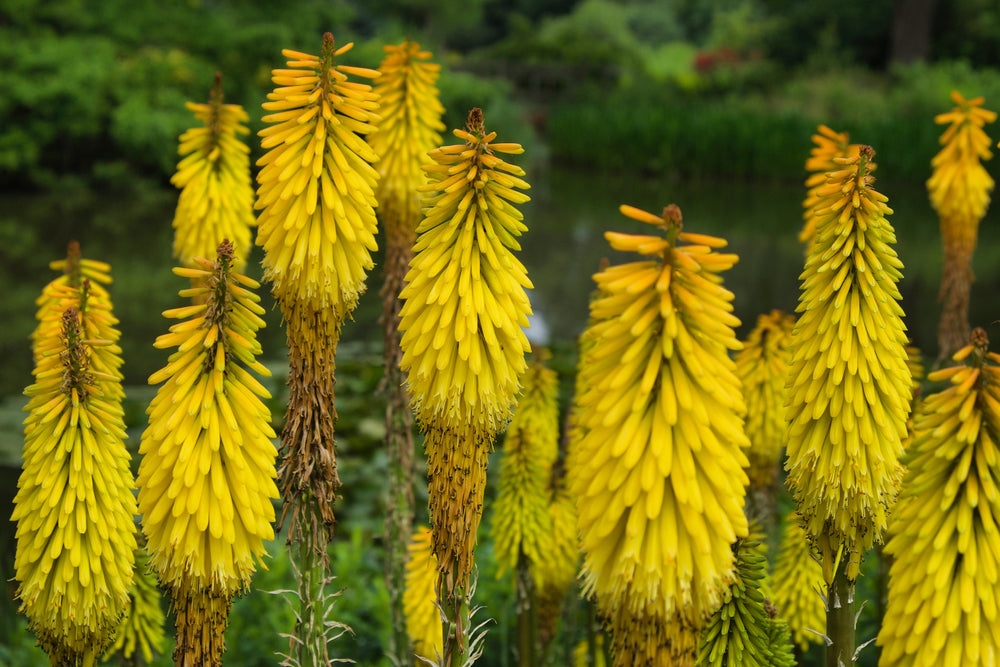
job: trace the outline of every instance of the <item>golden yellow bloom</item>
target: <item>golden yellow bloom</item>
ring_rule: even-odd
[[[107,396],[95,379],[90,363],[94,348],[102,342],[83,338],[89,313],[87,300],[77,291],[76,301],[62,309],[61,329],[55,341],[39,340],[36,349],[40,356],[34,372],[35,382],[24,391],[30,398],[26,410],[30,412],[24,423],[25,442],[22,468],[11,520],[17,522],[15,567],[21,609],[53,665],[92,665],[114,636],[114,631],[128,601],[128,587],[132,583],[135,543],[134,513],[136,509],[120,396]],[[114,378],[104,378],[106,387]]]
[[[500,159],[495,153],[519,154],[524,150],[517,144],[495,142],[496,133],[486,133],[480,109],[472,109],[466,131],[453,131],[465,143],[436,149],[430,153],[436,164],[425,167],[430,179],[425,217],[418,227],[415,254],[401,297],[402,360],[416,416],[426,433],[431,519],[436,552],[445,578],[464,588],[472,571],[472,550],[482,511],[487,457],[496,433],[508,423],[530,345],[521,327],[527,326],[531,307],[524,289],[532,287],[525,270],[511,251],[520,249],[515,237],[527,230],[515,205],[529,200],[519,189],[528,189],[523,170]]]
[[[817,208],[823,197],[817,193],[826,183],[826,174],[839,168],[834,159],[844,157],[851,157],[858,154],[859,144],[849,144],[849,134],[845,132],[839,133],[824,125],[819,125],[817,134],[811,136],[815,146],[805,164],[805,168],[810,174],[806,181],[807,195],[803,203],[804,211],[803,215],[804,225],[798,236],[800,243],[810,244],[815,234]]]
[[[443,643],[441,613],[436,603],[435,587],[438,567],[437,558],[432,549],[432,534],[429,528],[420,527],[413,535],[408,548],[409,558],[406,569],[404,599],[403,603],[406,617],[406,627],[415,655],[430,660],[435,660],[441,655]]]
[[[577,498],[578,525],[582,538],[584,587],[612,623],[616,665],[663,664],[668,654],[693,659],[698,631],[719,603],[733,566],[732,544],[749,530],[742,506],[747,479],[743,420],[745,409],[740,383],[727,350],[741,349],[732,328],[740,323],[731,313],[733,295],[722,287],[720,274],[738,261],[736,255],[713,252],[727,244],[723,239],[680,231],[681,217],[676,205],[665,208],[663,218],[623,205],[624,215],[659,227],[664,236],[605,233],[613,249],[638,252],[650,259],[605,269],[594,276],[601,289],[591,304],[592,323],[582,336],[594,340],[581,364],[583,394],[575,402],[582,433],[567,469],[570,493]]]
[[[133,583],[129,590],[130,602],[116,640],[103,658],[108,661],[118,651],[126,659],[131,658],[139,648],[145,663],[152,661],[154,651],[161,652],[165,641],[164,628],[164,615],[161,603],[161,597],[154,573],[149,570],[148,556],[142,548],[135,551],[135,575]]]
[[[186,108],[194,113],[196,118],[204,123],[203,127],[191,128],[181,135],[178,152],[182,158],[170,183],[181,190],[173,223],[175,232],[173,254],[184,266],[195,267],[195,257],[213,257],[220,242],[227,239],[234,245],[233,269],[240,273],[244,269],[251,247],[251,229],[256,223],[253,211],[254,195],[250,177],[249,148],[237,135],[248,135],[248,115],[240,105],[223,103],[221,75],[217,72],[208,103],[186,103]]]
[[[575,500],[565,491],[563,480],[559,479],[551,494],[548,509],[552,527],[550,551],[532,568],[532,575],[536,588],[536,597],[538,604],[539,638],[543,646],[547,646],[554,638],[563,600],[576,578],[580,556],[578,544]]]
[[[736,566],[733,580],[725,594],[722,605],[714,612],[701,637],[698,661],[699,667],[727,666],[752,667],[768,667],[787,660],[791,653],[791,645],[772,645],[771,627],[774,623],[769,613],[762,586],[766,573],[766,558],[764,544],[753,538],[737,540],[734,547]]]
[[[799,521],[798,516],[793,514],[786,523],[772,578],[773,584],[773,601],[779,616],[787,622],[794,642],[803,651],[807,650],[809,643],[822,643],[822,637],[818,634],[825,631],[826,613],[821,594],[825,594],[826,587],[821,565],[811,552],[807,537]]]
[[[233,247],[225,242],[219,246],[216,262],[199,259],[200,269],[174,268],[174,273],[197,281],[204,286],[180,291],[181,296],[204,296],[202,303],[165,311],[164,317],[183,320],[155,341],[158,348],[177,347],[165,367],[150,377],[150,384],[161,384],[148,409],[149,423],[141,438],[138,503],[151,561],[164,587],[171,591],[178,618],[178,637],[176,653],[199,664],[219,664],[229,604],[233,597],[247,588],[257,561],[265,555],[264,541],[274,538],[275,452],[269,411],[261,399],[271,395],[251,373],[271,375],[254,357],[261,351],[255,335],[263,323],[256,282],[232,270]]]
[[[742,383],[747,404],[747,412],[745,430],[750,442],[749,457],[749,482],[756,487],[771,487],[775,485],[784,442],[786,427],[784,410],[786,382],[790,358],[789,347],[795,317],[774,309],[768,314],[760,315],[743,348],[735,356],[737,372]]]
[[[888,606],[877,641],[883,648],[880,664],[913,667],[936,665],[994,665],[1000,652],[1000,624],[997,619],[1000,584],[1000,532],[996,526],[1000,511],[1000,449],[1000,354],[989,352],[985,330],[975,329],[970,343],[952,356],[957,365],[929,374],[930,382],[950,381],[950,387],[927,397],[914,421],[915,439],[906,454],[907,471],[900,500],[890,526],[890,539],[884,550],[892,556]]]
[[[498,578],[509,568],[515,570],[522,555],[527,561],[537,589],[544,585],[540,565],[551,557],[553,531],[552,518],[549,512],[549,485],[552,465],[557,458],[559,430],[556,372],[544,366],[547,351],[538,350],[523,377],[523,390],[506,433],[500,469],[499,491],[493,515],[493,540],[498,566]]]
[[[262,106],[269,113],[261,120],[272,125],[260,131],[261,147],[268,151],[258,162],[258,197],[255,207],[260,210],[257,244],[265,249],[265,279],[273,283],[273,291],[284,309],[292,302],[307,301],[317,314],[331,309],[337,321],[352,310],[365,286],[366,272],[374,266],[370,253],[376,249],[375,188],[379,174],[371,165],[378,157],[360,136],[375,131],[377,98],[369,85],[348,81],[349,75],[375,79],[378,71],[336,63],[336,59],[352,48],[352,42],[335,49],[333,36],[326,32],[320,57],[284,49],[288,68],[272,70],[272,81],[277,86]]]
[[[87,317],[82,320],[84,338],[105,341],[102,345],[93,347],[91,351],[91,369],[97,372],[99,383],[105,374],[114,379],[104,389],[114,393],[116,398],[121,399],[124,395],[120,385],[122,375],[119,369],[122,364],[121,351],[117,344],[120,334],[116,327],[118,321],[113,317],[111,297],[105,286],[112,282],[110,265],[104,262],[83,258],[78,243],[74,241],[69,243],[66,259],[50,262],[50,268],[62,273],[46,285],[36,300],[38,325],[32,334],[34,357],[36,365],[40,360],[39,346],[50,346],[58,344],[62,323],[62,314],[71,304],[80,309],[80,300],[86,302]]]
[[[417,190],[428,181],[422,166],[434,163],[427,153],[441,144],[440,132],[446,129],[440,118],[445,111],[439,100],[439,92],[435,85],[441,65],[428,62],[432,53],[420,49],[420,45],[407,39],[402,44],[384,46],[386,55],[379,67],[380,77],[376,80],[374,91],[379,97],[381,121],[376,132],[368,135],[368,142],[379,157],[377,165],[380,176],[377,192],[380,216],[385,224],[390,244],[397,235],[410,247],[415,239],[415,229],[421,218],[421,200]]]
[[[994,181],[981,162],[992,158],[989,138],[983,130],[985,124],[995,122],[997,114],[982,107],[984,101],[982,97],[967,100],[954,90],[950,96],[956,105],[950,112],[938,115],[934,122],[949,125],[940,138],[943,148],[932,160],[933,173],[926,183],[931,203],[939,215],[945,257],[940,296],[943,308],[938,335],[939,350],[941,360],[966,343],[969,336],[968,308],[970,287],[973,280],[971,261],[977,240],[979,223],[988,208]]]
[[[880,540],[903,473],[899,461],[909,408],[911,380],[906,358],[906,337],[897,285],[902,265],[892,247],[896,236],[885,216],[891,213],[884,196],[872,189],[869,165],[875,151],[863,146],[858,157],[835,159],[842,169],[829,173],[827,185],[818,192],[823,198],[817,219],[816,236],[805,260],[798,310],[800,314],[793,333],[791,371],[789,375],[787,460],[788,480],[808,534],[817,542],[827,582],[832,581],[835,559],[841,547],[849,565],[847,575],[851,582],[856,578],[861,554]]]

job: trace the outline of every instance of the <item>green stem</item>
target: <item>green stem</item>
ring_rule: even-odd
[[[827,646],[826,657],[826,667],[848,667],[853,664],[853,656],[855,651],[854,584],[847,576],[847,569],[850,555],[845,553],[839,563],[833,579],[827,590],[827,622],[826,633],[831,643]]]
[[[465,589],[456,585],[453,596],[443,595],[441,606],[444,613],[443,630],[443,667],[463,667],[468,659],[469,655],[468,635],[470,634],[469,623],[468,604]]]
[[[299,558],[298,585],[300,608],[295,630],[295,636],[298,641],[294,643],[292,653],[299,665],[326,665],[330,662],[327,650],[324,616],[325,608],[324,591],[327,575],[327,560],[322,553],[318,553],[314,542],[317,536],[312,534],[317,527],[312,520],[305,520],[300,523],[301,539],[297,544]],[[300,502],[313,504],[311,495],[306,492]],[[314,514],[308,511],[304,516],[313,519]]]

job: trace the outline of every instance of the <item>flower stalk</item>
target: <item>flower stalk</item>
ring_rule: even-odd
[[[407,374],[407,384],[418,423],[425,432],[425,449],[428,455],[429,501],[435,553],[439,562],[438,599],[444,613],[444,665],[460,667],[470,655],[468,612],[476,535],[481,520],[487,461],[495,436],[509,420],[530,346],[521,327],[527,326],[531,307],[524,289],[532,287],[525,270],[512,251],[521,248],[515,238],[526,230],[516,206],[529,198],[518,190],[527,189],[523,170],[495,155],[523,153],[518,144],[496,142],[496,132],[486,132],[480,109],[471,110],[466,129],[452,132],[464,142],[430,151],[434,164],[424,167],[431,180],[422,190],[427,193],[425,216],[417,230],[418,236],[406,283],[401,293],[402,368]]]
[[[334,504],[340,484],[335,455],[335,357],[343,321],[350,316],[364,287],[376,245],[375,188],[379,174],[371,165],[378,158],[362,137],[376,130],[378,100],[370,85],[352,81],[349,77],[376,78],[378,71],[338,63],[338,58],[352,48],[352,42],[339,47],[327,32],[319,56],[284,49],[288,68],[271,70],[275,88],[263,105],[267,127],[259,132],[266,153],[258,162],[258,233],[256,243],[264,248],[264,278],[269,281],[286,323],[289,360],[289,398],[281,441],[278,475],[283,502],[282,523],[289,516],[288,534],[299,562],[300,589],[303,594],[295,635],[290,646],[292,660],[302,665],[328,663],[326,632],[323,586],[329,581],[327,547],[335,528]]]
[[[403,599],[408,541],[412,530],[414,515],[414,461],[413,416],[405,390],[405,377],[400,367],[399,296],[413,252],[417,226],[421,218],[421,198],[418,188],[427,182],[422,166],[433,163],[428,153],[441,144],[443,109],[435,85],[441,65],[428,62],[432,54],[408,39],[398,45],[387,45],[374,90],[379,97],[381,119],[378,130],[367,136],[368,143],[380,158],[376,165],[380,175],[376,192],[386,242],[382,317],[385,366],[384,389],[387,398],[386,415],[386,444],[389,461],[389,500],[385,522],[386,563],[385,576],[390,598],[393,631],[389,653],[400,659],[408,644]]]
[[[107,345],[106,355],[113,358],[117,333],[109,321],[111,305],[88,293],[89,279],[76,288],[56,280],[43,293],[45,319],[58,315],[58,330],[42,322],[36,340],[35,383],[26,389],[28,415],[24,423],[23,464],[11,519],[16,525],[15,577],[19,583],[17,597],[32,629],[53,665],[92,666],[114,638],[115,631],[128,603],[128,589],[132,582],[136,543],[134,517],[136,508],[123,419],[119,376],[93,368],[96,348]],[[89,337],[103,329],[110,335],[105,340]],[[115,370],[121,364],[120,359],[109,364]]]
[[[271,395],[251,373],[266,377],[271,373],[254,358],[262,352],[255,335],[263,323],[256,282],[232,270],[235,251],[226,240],[219,245],[215,261],[197,259],[198,268],[177,267],[174,272],[200,286],[179,291],[182,297],[195,297],[195,304],[163,312],[166,318],[182,320],[155,341],[158,348],[178,347],[164,367],[149,378],[150,383],[160,385],[147,411],[149,422],[140,443],[138,504],[150,559],[163,587],[171,594],[177,629],[174,657],[177,665],[220,665],[231,600],[247,589],[257,564],[265,555],[264,541],[274,539],[275,452],[269,411],[261,399]]]
[[[949,126],[940,138],[942,149],[932,160],[933,173],[926,183],[931,203],[939,215],[944,253],[944,265],[939,299],[943,306],[938,332],[939,360],[945,360],[956,350],[964,346],[970,335],[970,328],[968,311],[971,285],[973,281],[972,258],[977,241],[979,224],[989,205],[994,181],[981,162],[991,158],[990,140],[982,128],[996,120],[997,113],[983,108],[983,97],[967,100],[954,90],[950,97],[956,105],[951,111],[935,117],[935,123]]]
[[[896,236],[885,216],[891,213],[886,198],[871,187],[873,149],[863,145],[856,157],[834,159],[841,169],[828,173],[816,219],[816,236],[808,252],[803,272],[798,319],[793,333],[787,414],[789,418],[786,470],[805,531],[817,546],[827,588],[828,614],[828,664],[854,663],[854,586],[863,553],[882,539],[903,472],[899,460],[906,431],[912,380],[907,364],[905,329],[897,284],[902,265],[892,247]]]

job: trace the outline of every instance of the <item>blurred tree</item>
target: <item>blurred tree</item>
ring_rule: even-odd
[[[909,64],[916,61],[924,61],[930,56],[931,20],[934,14],[935,0],[896,0],[893,10],[890,55],[890,63]]]

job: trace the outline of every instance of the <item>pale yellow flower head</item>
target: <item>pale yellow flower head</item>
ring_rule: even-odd
[[[848,577],[856,578],[861,554],[882,538],[903,471],[899,463],[910,400],[911,380],[905,348],[907,341],[897,284],[902,266],[894,250],[895,232],[885,216],[891,213],[886,198],[871,187],[870,161],[875,151],[863,146],[858,157],[836,159],[842,169],[829,173],[827,185],[818,191],[823,198],[814,240],[808,252],[801,278],[799,317],[793,333],[791,367],[789,372],[787,459],[788,482],[809,535],[817,542],[828,582],[832,579],[835,558],[843,546],[843,557],[849,559]]]
[[[819,633],[824,631],[826,626],[826,612],[820,592],[825,595],[826,586],[821,565],[813,554],[807,537],[800,523],[798,516],[793,514],[786,523],[773,573],[773,601],[779,616],[787,622],[794,642],[803,651],[807,650],[810,643],[823,643]]]
[[[128,600],[136,546],[134,516],[136,509],[120,392],[104,391],[119,381],[112,376],[98,380],[91,364],[94,348],[102,342],[84,338],[89,314],[84,292],[64,286],[67,293],[53,309],[62,308],[60,330],[37,341],[38,362],[34,371],[35,382],[24,391],[28,397],[23,463],[11,520],[17,523],[15,566],[21,609],[53,664],[92,664],[110,642]]]
[[[591,340],[580,366],[582,391],[574,408],[581,434],[568,461],[567,477],[571,494],[577,498],[578,522],[584,556],[582,576],[585,592],[595,596],[603,613],[613,619],[616,647],[639,640],[617,636],[640,618],[655,620],[654,637],[669,637],[674,649],[690,654],[697,639],[680,635],[698,630],[718,603],[733,566],[732,544],[749,529],[743,510],[747,440],[743,429],[744,399],[729,351],[741,349],[732,328],[740,323],[731,313],[733,295],[722,287],[721,273],[737,262],[736,255],[714,252],[727,244],[723,239],[682,231],[679,208],[668,206],[662,218],[626,205],[620,209],[628,217],[658,227],[659,235],[605,234],[613,249],[640,253],[648,259],[607,268],[594,276],[600,290],[591,303],[591,322],[582,338]],[[629,654],[646,649],[632,647]]]
[[[198,269],[175,268],[175,274],[200,281],[201,287],[181,291],[182,296],[204,296],[204,302],[163,312],[165,317],[182,320],[155,341],[158,348],[178,347],[164,368],[150,376],[150,383],[160,385],[148,409],[149,423],[141,438],[138,501],[150,559],[163,585],[174,592],[201,589],[229,599],[246,588],[255,569],[255,561],[265,555],[264,541],[273,539],[276,453],[268,408],[261,399],[271,395],[252,374],[271,375],[254,357],[262,351],[255,335],[263,323],[256,282],[231,270],[233,246],[223,243],[214,262],[200,258]]]
[[[888,605],[877,641],[882,647],[881,666],[919,667],[935,665],[994,665],[1000,652],[1000,622],[998,616],[1000,581],[1000,490],[1000,355],[988,351],[989,343],[984,329],[975,329],[969,344],[953,355],[954,365],[927,375],[931,382],[948,382],[948,387],[925,398],[914,420],[914,439],[906,453],[907,472],[885,550],[891,558]]]
[[[413,535],[410,543],[407,548],[409,557],[407,562],[403,598],[404,613],[406,618],[406,627],[415,655],[431,660],[436,660],[443,648],[441,612],[437,606],[435,588],[438,566],[437,559],[432,550],[432,535],[430,529],[421,526]]]
[[[375,188],[379,176],[372,164],[378,157],[361,136],[376,131],[378,100],[370,85],[349,81],[349,76],[376,78],[378,71],[336,63],[338,58],[352,48],[352,42],[335,48],[333,36],[326,32],[320,57],[289,50],[281,52],[288,60],[287,69],[273,69],[271,78],[276,87],[262,107],[269,113],[261,119],[270,126],[260,131],[261,147],[268,151],[259,161],[256,209],[260,209],[257,245],[264,247],[264,278],[272,283],[274,293],[285,309],[300,301],[309,303],[315,312],[334,311],[340,318],[353,310],[373,262],[371,254],[376,248]]]
[[[211,257],[222,240],[227,239],[234,244],[234,270],[243,271],[252,245],[251,229],[256,223],[253,211],[254,194],[251,182],[248,145],[237,135],[248,135],[248,115],[240,105],[223,103],[221,76],[217,72],[209,103],[187,103],[186,107],[205,125],[187,130],[180,138],[178,153],[182,158],[170,183],[181,190],[173,223],[175,232],[173,249],[174,255],[184,266],[195,267],[195,257]]]

